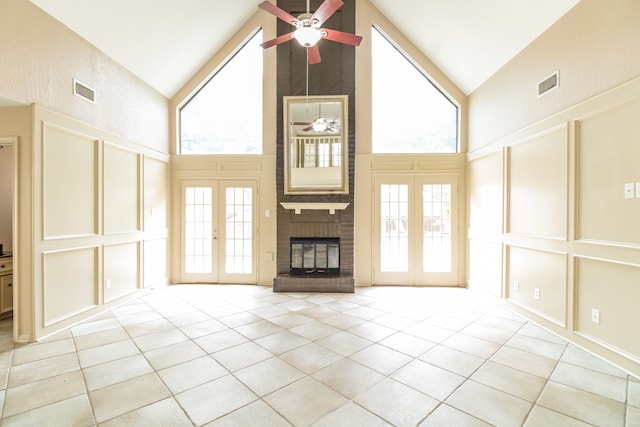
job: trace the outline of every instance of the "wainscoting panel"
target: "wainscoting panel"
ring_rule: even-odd
[[[92,247],[73,249],[43,254],[43,279],[42,286],[44,314],[42,328],[92,308],[98,304],[97,286],[98,270],[97,258],[98,248]]]
[[[507,282],[509,286],[508,299],[512,302],[528,309],[562,326],[566,325],[567,289],[567,254],[541,251],[511,246],[507,246]],[[519,286],[514,286],[517,281]]]
[[[168,260],[167,256],[168,250],[168,242],[166,238],[161,239],[147,240],[143,241],[144,265],[144,287],[148,288],[165,285],[168,281]]]
[[[567,126],[563,125],[549,130],[508,147],[508,233],[550,238],[566,238],[567,230],[568,154],[568,143]]]
[[[90,235],[98,233],[97,210],[98,192],[98,177],[97,173],[98,149],[99,139],[80,133],[72,129],[45,122],[43,126],[43,172],[42,176],[44,193],[43,222],[45,238]]]
[[[637,306],[640,301],[640,265],[629,265],[602,259],[576,258],[576,330],[581,334],[593,340],[613,347],[620,352],[635,358],[636,362],[640,363],[640,339],[638,339],[638,326],[640,322],[640,311]],[[599,323],[593,323],[592,318],[592,309],[599,310]]]
[[[469,182],[469,228],[471,233],[486,235],[500,235],[502,231],[503,203],[503,158],[502,151],[497,151],[488,155],[470,161],[468,166]]]
[[[168,206],[169,184],[169,167],[167,162],[162,161],[146,156],[145,155],[143,163],[143,182],[144,230],[146,233],[155,232],[162,232],[166,233],[168,226]]]
[[[140,230],[140,154],[110,143],[104,143],[104,166],[103,170],[104,178],[104,192],[103,196],[104,204],[104,234],[110,234],[129,232],[134,232]]]
[[[140,281],[139,278],[139,242],[126,243],[111,245],[106,245],[103,250],[104,267],[104,279],[102,285],[104,298],[104,302],[108,303],[116,299],[134,292],[138,289]]]
[[[579,239],[640,245],[640,227],[637,222],[640,217],[640,199],[636,198],[626,199],[624,195],[624,184],[640,182],[640,128],[637,124],[640,113],[640,98],[636,98],[631,101],[581,119],[577,123],[577,204],[578,226],[577,233]]]
[[[502,296],[502,276],[501,272],[502,260],[502,243],[483,240],[475,240],[470,238],[468,242],[468,261],[469,259],[468,271],[469,279],[467,284],[470,289],[485,291],[497,296]]]

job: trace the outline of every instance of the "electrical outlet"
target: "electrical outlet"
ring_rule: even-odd
[[[600,324],[600,312],[598,309],[592,308],[591,317],[592,322],[596,324]]]
[[[635,184],[633,183],[625,183],[624,186],[624,195],[625,199],[630,199],[634,198],[635,188]]]
[[[520,288],[519,290],[519,281],[515,280],[517,281],[514,281],[514,291],[519,292]]]
[[[537,300],[541,299],[540,298],[540,292],[539,288],[535,288],[534,291],[534,298]]]
[[[111,279],[106,279],[105,281],[105,285],[107,289],[111,289],[112,285],[112,283]]]

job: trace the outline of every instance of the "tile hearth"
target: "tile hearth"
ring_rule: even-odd
[[[38,343],[21,346],[11,343],[11,320],[0,321],[0,397],[3,426],[127,426],[131,425],[204,426],[453,426],[640,426],[640,381],[505,309],[499,300],[457,288],[416,288],[386,287],[356,288],[355,294],[274,293],[267,287],[231,285],[177,285],[151,292],[109,312]]]

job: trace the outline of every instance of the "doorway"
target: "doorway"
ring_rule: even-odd
[[[459,285],[458,260],[458,176],[395,176],[376,176],[375,181],[374,208],[374,283],[388,285],[442,285],[455,286]]]
[[[256,247],[257,231],[255,213],[256,191],[257,185],[254,180],[184,180],[181,184],[181,283],[234,283],[257,284],[256,261]]]
[[[18,217],[16,213],[17,183],[17,137],[0,137],[0,319],[13,318],[14,309],[13,305],[16,280],[15,267],[17,265],[15,257],[16,251],[16,234]],[[14,324],[14,332],[17,325]]]

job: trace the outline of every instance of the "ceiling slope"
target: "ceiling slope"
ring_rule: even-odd
[[[191,78],[256,10],[261,0],[162,0],[30,0],[35,4],[162,93],[170,98]],[[466,94],[472,92],[575,5],[578,0],[369,0]]]

